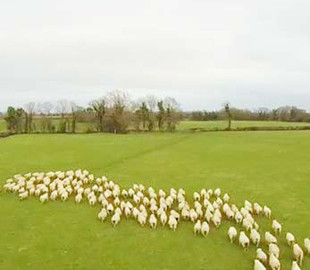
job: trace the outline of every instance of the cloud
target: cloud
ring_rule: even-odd
[[[134,97],[150,94],[161,96],[174,96],[182,105],[183,109],[216,109],[228,100],[235,106],[250,108],[265,106],[272,107],[288,104],[310,109],[308,102],[310,95],[310,31],[309,2],[300,0],[284,0],[280,3],[275,0],[248,1],[244,0],[184,1],[104,1],[60,0],[50,1],[28,0],[30,1],[12,0],[0,2],[0,110],[4,110],[8,105],[22,105],[31,100],[35,101],[56,100],[62,98],[73,99],[82,105],[112,89],[126,90]]]

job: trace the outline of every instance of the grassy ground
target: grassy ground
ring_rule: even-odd
[[[28,135],[13,136],[0,140],[0,179],[5,179],[15,173],[20,173],[78,168],[85,168],[98,175],[104,174],[127,188],[134,183],[142,183],[157,188],[184,188],[188,193],[202,188],[219,187],[231,195],[233,201],[240,205],[246,199],[269,205],[272,209],[275,217],[284,224],[284,231],[292,231],[299,241],[310,234],[309,196],[310,188],[309,184],[310,132],[229,132],[184,134],[96,135]],[[206,269],[252,269],[255,247],[244,253],[236,244],[231,245],[227,239],[226,232],[230,224],[226,223],[217,230],[213,229],[207,238],[194,236],[192,232],[192,224],[182,223],[176,233],[161,227],[155,230],[139,227],[136,222],[123,220],[118,227],[112,228],[109,222],[101,223],[96,219],[99,208],[90,206],[85,203],[77,206],[71,201],[65,203],[53,202],[41,205],[37,199],[30,199],[21,202],[15,195],[0,192],[0,269]],[[290,249],[284,245],[284,235],[280,242],[283,269],[290,269],[291,257]],[[271,221],[261,220],[264,229],[270,226]],[[303,269],[310,269],[310,260],[306,259]]]
[[[305,126],[309,126],[310,124],[310,123],[294,122],[271,121],[232,121],[232,128],[258,127],[288,127]],[[205,130],[219,129],[223,129],[227,128],[227,121],[182,121],[178,126],[178,130],[188,130],[198,128],[207,129]]]

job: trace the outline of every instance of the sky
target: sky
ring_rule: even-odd
[[[252,109],[262,107],[274,108],[283,105],[295,105],[310,111],[310,0],[194,0],[190,1],[162,0],[82,0],[0,0],[0,111],[4,111],[8,105],[21,106],[28,102],[56,101],[60,99],[72,100],[82,106],[112,90],[117,89],[128,92],[133,99],[151,94],[159,97],[172,96],[180,103],[183,110],[218,109],[228,100],[235,107]]]

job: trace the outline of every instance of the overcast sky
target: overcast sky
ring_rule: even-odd
[[[310,0],[195,0],[189,1],[161,0],[152,1],[144,0],[0,0],[0,110],[4,111],[8,105],[20,106],[29,101],[54,101],[65,98],[76,101],[79,105],[86,105],[90,100],[102,96],[106,91],[117,89],[126,91],[134,98],[151,94],[161,97],[173,95],[181,104],[183,109],[217,109],[226,101],[230,101],[232,105],[245,108],[272,107],[283,105],[297,105],[310,111]]]

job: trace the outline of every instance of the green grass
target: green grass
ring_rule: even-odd
[[[183,133],[165,134],[114,135],[110,134],[76,135],[21,135],[0,139],[0,179],[4,180],[13,174],[38,171],[61,170],[76,168],[85,168],[98,175],[104,174],[126,188],[135,183],[141,183],[158,188],[183,188],[189,193],[202,188],[220,188],[231,195],[233,201],[239,205],[246,199],[269,205],[273,211],[273,216],[283,223],[283,230],[293,232],[300,243],[304,237],[310,237],[309,192],[310,160],[310,132],[305,131],[299,132],[288,131],[284,132],[226,132],[189,134]],[[110,222],[100,223],[97,219],[98,207],[91,207],[87,204],[76,205],[72,200],[66,203],[52,202],[43,205],[35,198],[21,201],[14,195],[0,192],[0,269],[195,269],[252,269],[255,248],[251,247],[249,251],[245,252],[235,244],[231,245],[225,235],[230,224],[226,223],[217,230],[213,229],[207,238],[194,236],[192,231],[193,225],[188,223],[182,223],[176,232],[160,227],[155,230],[143,228],[133,221],[122,220],[118,227],[112,229]],[[282,269],[290,269],[291,259],[290,248],[286,247],[283,234],[280,241]],[[267,228],[271,222],[261,218],[262,227]],[[310,260],[306,259],[302,269],[310,269]]]
[[[310,126],[310,123],[298,122],[294,122],[272,121],[232,121],[232,128],[258,127],[293,127],[306,126]],[[201,128],[206,130],[219,129],[224,129],[228,127],[227,121],[181,121],[178,126],[177,130],[187,130]]]

